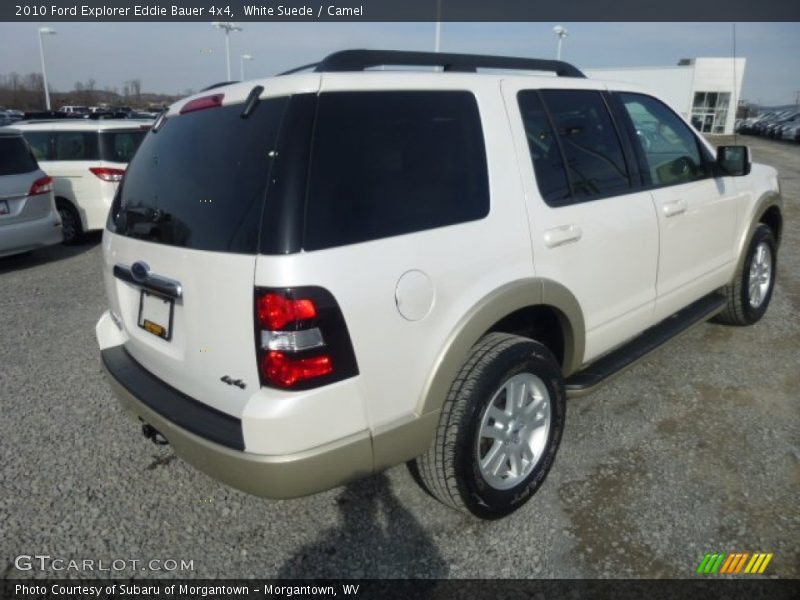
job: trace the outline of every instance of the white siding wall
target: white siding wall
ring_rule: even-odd
[[[655,94],[683,116],[689,118],[693,96],[692,85],[695,69],[691,66],[673,67],[626,68],[614,69],[584,69],[588,77],[612,81],[618,81],[637,85]]]
[[[692,63],[684,66],[664,67],[619,68],[583,69],[588,77],[634,84],[650,91],[666,102],[683,116],[690,120],[694,96],[695,92],[727,92],[732,95],[725,127],[725,134],[733,133],[736,109],[740,98],[741,88],[746,62],[744,58],[697,58]]]

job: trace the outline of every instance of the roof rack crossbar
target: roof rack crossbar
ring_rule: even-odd
[[[480,68],[552,72],[561,77],[585,78],[584,74],[574,66],[566,62],[554,60],[482,55],[405,51],[369,50],[361,49],[342,51],[330,54],[315,66],[315,72],[344,72],[361,71],[372,67],[385,66],[421,66],[442,67],[444,71],[457,72],[475,72]],[[309,68],[314,64],[287,71],[283,75]]]

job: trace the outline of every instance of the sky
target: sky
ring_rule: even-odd
[[[51,25],[58,34],[44,37],[48,76],[51,87],[60,91],[72,90],[76,81],[95,80],[99,89],[109,86],[121,89],[124,80],[141,79],[143,91],[175,94],[198,89],[226,79],[224,34],[207,23],[0,23],[0,74],[40,72],[37,27]],[[245,76],[249,79],[268,75],[318,60],[330,52],[348,48],[370,48],[416,50],[433,50],[435,23],[240,23],[244,31],[231,34],[231,64],[233,80],[239,78],[241,54],[252,54],[256,60],[245,64]],[[570,34],[564,41],[562,58],[582,68],[650,66],[672,66],[681,58],[729,56],[733,55],[733,23],[564,23]],[[736,55],[747,58],[741,99],[765,105],[792,104],[800,87],[800,23],[736,23]],[[555,58],[556,38],[551,28],[557,23],[442,23],[442,52],[463,52],[548,58]]]

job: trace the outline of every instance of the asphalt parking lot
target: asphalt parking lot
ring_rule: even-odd
[[[134,571],[83,573],[105,577],[559,577],[691,577],[706,552],[774,552],[767,575],[800,578],[800,231],[800,145],[740,136],[740,143],[751,143],[756,160],[779,168],[785,202],[785,233],[779,257],[778,282],[768,314],[758,325],[742,329],[706,324],[696,327],[586,398],[570,400],[563,442],[553,471],[535,498],[510,518],[489,524],[470,520],[433,501],[415,485],[404,467],[332,491],[293,501],[266,501],[231,490],[187,466],[166,447],[151,445],[118,408],[102,376],[93,325],[105,308],[98,235],[78,248],[55,247],[28,256],[0,259],[0,490],[0,568],[5,577],[77,576],[74,571],[19,571],[13,565],[16,556],[42,554],[69,559],[143,560]],[[140,570],[151,559],[193,561],[191,570]]]

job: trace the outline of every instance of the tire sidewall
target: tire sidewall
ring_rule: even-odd
[[[768,308],[774,289],[777,272],[777,248],[774,236],[770,228],[764,225],[758,225],[750,241],[742,270],[741,295],[739,299],[748,324],[754,323],[761,319]],[[770,283],[765,297],[759,307],[753,307],[750,303],[749,293],[750,273],[750,267],[757,248],[762,243],[766,243],[769,248],[771,256],[771,276]]]
[[[470,511],[482,518],[499,518],[513,512],[528,500],[541,485],[553,464],[563,431],[566,407],[564,385],[558,365],[546,347],[532,341],[515,344],[505,349],[491,362],[483,366],[478,382],[470,393],[470,409],[464,412],[464,421],[459,429],[455,455],[457,477],[462,494]],[[494,489],[484,480],[479,468],[476,442],[483,412],[498,390],[510,377],[527,372],[538,376],[544,383],[550,396],[551,419],[549,432],[543,455],[531,473],[516,486],[507,490]]]
[[[82,233],[82,227],[79,215],[75,207],[66,201],[64,201],[57,204],[57,209],[61,217],[63,223],[65,213],[72,222],[74,234],[68,238],[65,232],[63,242],[66,245],[73,245],[77,244],[81,241]]]

